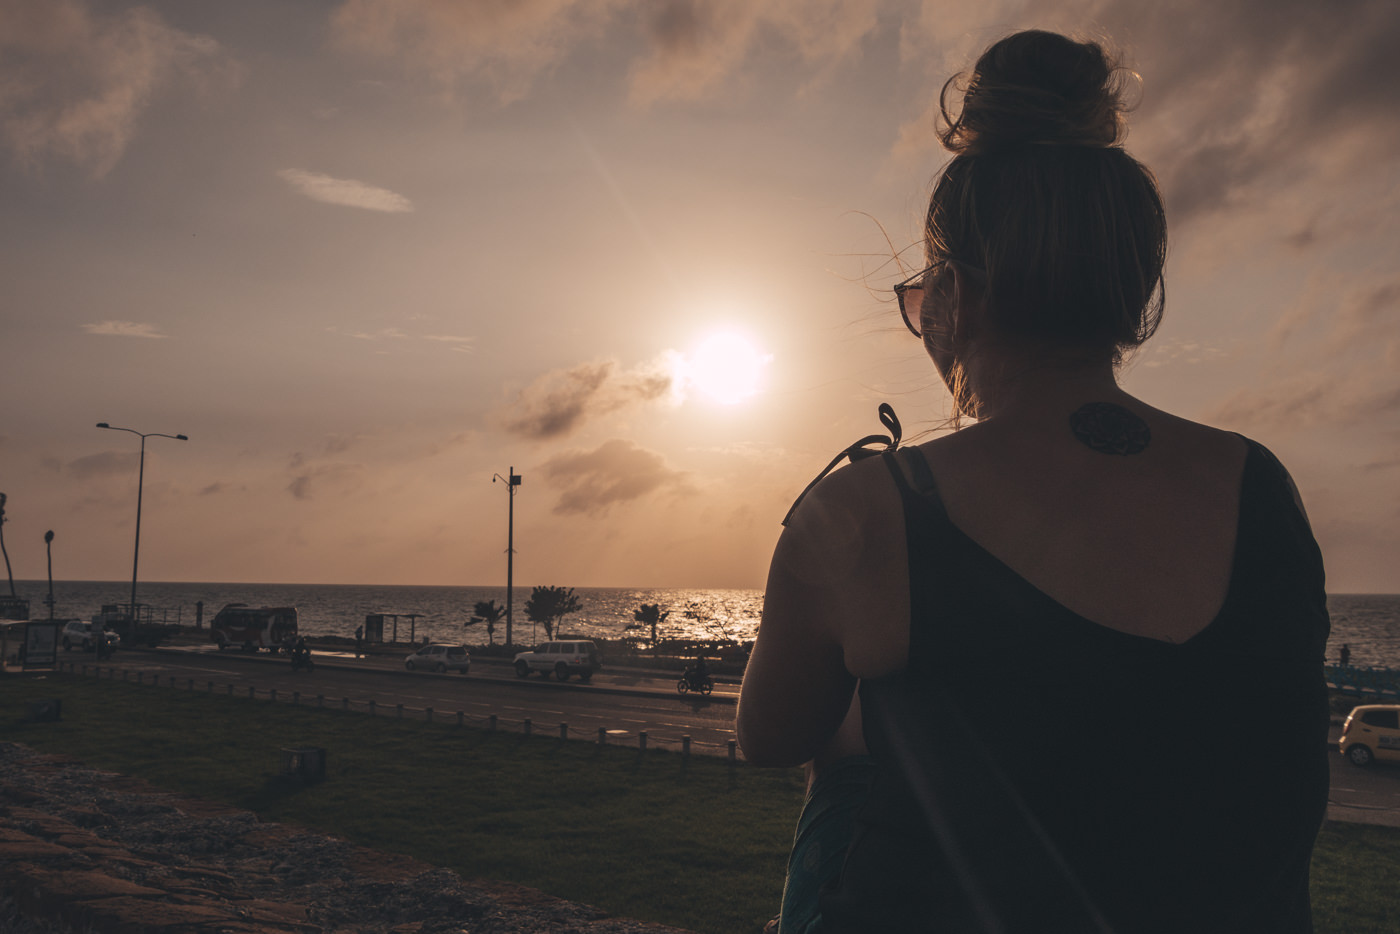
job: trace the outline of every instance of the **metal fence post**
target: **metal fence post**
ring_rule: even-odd
[[[645,751],[647,747],[648,731],[643,730],[638,733],[639,743],[639,750]]]
[[[531,718],[525,718],[523,724],[523,731],[525,735],[531,735],[532,731],[532,722]]]
[[[459,728],[463,726],[464,715],[463,711],[459,710],[456,713],[457,725]]]
[[[598,729],[598,745],[606,745],[606,737],[607,733],[605,728],[600,726]]]
[[[691,739],[690,735],[682,735],[682,753],[683,757],[688,757],[690,754]]]
[[[568,724],[565,722],[561,722],[559,731],[561,740],[567,740],[568,736]]]
[[[490,714],[488,720],[488,729],[493,732],[497,730],[498,726],[498,718],[496,714]]]
[[[737,763],[737,743],[735,739],[730,739],[727,744],[728,750],[728,759],[731,764]]]

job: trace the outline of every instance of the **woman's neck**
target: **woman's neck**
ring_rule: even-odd
[[[1106,360],[1087,362],[1081,353],[1055,352],[1040,348],[1018,352],[1002,349],[971,354],[965,363],[966,375],[974,400],[975,411],[969,413],[980,422],[1005,419],[1028,420],[1059,419],[1088,402],[1120,402],[1128,397],[1117,384],[1113,363]]]

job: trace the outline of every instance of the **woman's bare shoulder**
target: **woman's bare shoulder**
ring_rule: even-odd
[[[840,556],[860,550],[871,535],[883,535],[901,515],[899,495],[883,457],[870,457],[850,464],[828,475],[809,491],[790,518],[783,538],[804,543],[815,551]]]

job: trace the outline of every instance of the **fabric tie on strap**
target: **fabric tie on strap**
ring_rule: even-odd
[[[868,435],[841,451],[804,489],[794,502],[782,521],[782,525],[786,526],[800,503],[813,488],[845,459],[854,462],[889,451],[898,449],[902,435],[902,429],[896,413],[888,403],[881,403],[878,408],[878,414],[881,422],[890,431],[888,435],[874,434]]]

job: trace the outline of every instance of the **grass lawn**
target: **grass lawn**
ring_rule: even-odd
[[[760,770],[701,755],[687,759],[672,751],[627,749],[348,713],[64,675],[0,677],[0,737],[145,779],[157,785],[251,809],[266,819],[293,823],[455,870],[465,877],[509,880],[628,917],[671,924],[706,934],[750,934],[775,912],[780,898],[786,855],[803,793],[800,770]],[[1322,831],[1313,864],[1313,894],[1317,932],[1392,934],[1400,925],[1400,829],[1339,824]],[[274,779],[283,746],[321,746],[327,750],[328,782],[291,791]],[[23,722],[29,699],[62,697],[63,721],[38,724]]]

